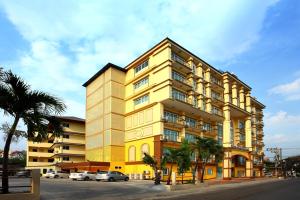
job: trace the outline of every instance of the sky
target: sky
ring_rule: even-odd
[[[266,105],[264,120],[265,124],[265,147],[282,147],[284,156],[300,154],[300,5],[300,1],[294,0],[226,0],[222,1],[214,0],[185,1],[167,0],[141,1],[137,0],[123,1],[74,0],[56,1],[46,0],[42,1],[26,0],[0,0],[0,66],[21,76],[35,89],[42,90],[62,98],[69,108],[64,115],[72,115],[85,118],[85,88],[81,85],[107,63],[111,62],[123,67],[164,38],[169,37],[218,69],[229,71],[235,74],[242,80],[252,87],[252,95]],[[18,144],[13,144],[11,149],[23,149],[27,146],[25,140],[21,140]],[[0,113],[0,123],[11,120]],[[5,145],[0,137],[0,149]]]

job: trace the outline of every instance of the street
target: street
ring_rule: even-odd
[[[183,195],[179,197],[173,197],[167,199],[185,200],[189,199],[210,200],[283,200],[281,199],[288,200],[296,200],[300,199],[300,178],[291,179],[275,182],[262,183],[262,184],[247,185],[240,187],[225,189],[218,190],[218,189],[208,192],[197,194],[187,195]]]

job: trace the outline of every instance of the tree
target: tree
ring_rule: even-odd
[[[194,145],[194,151],[197,156],[196,162],[193,171],[193,183],[195,183],[195,178],[196,172],[198,169],[199,163],[201,163],[201,183],[203,183],[205,168],[210,158],[215,157],[215,163],[217,164],[219,160],[221,160],[223,157],[223,147],[217,143],[217,141],[211,138],[206,138],[196,137],[196,141]]]
[[[178,152],[178,162],[177,160],[178,168],[178,172],[181,173],[181,179],[183,185],[183,179],[184,173],[190,169],[191,165],[191,156],[192,152],[189,144],[187,140],[184,140],[179,151]]]
[[[167,181],[167,185],[170,185],[171,183],[171,178],[173,167],[177,162],[178,161],[178,157],[180,150],[181,149],[170,148],[166,148],[166,150],[164,154],[164,158],[165,157],[167,162],[171,164],[170,167],[169,173]]]
[[[160,163],[158,162],[156,158],[153,157],[146,153],[144,153],[143,162],[148,165],[154,170],[155,176],[155,183],[156,185],[160,184],[161,174],[159,172],[159,170],[165,169],[164,168],[166,164],[166,159],[164,158],[160,159]]]
[[[9,193],[8,180],[8,156],[12,139],[16,132],[16,128],[20,120],[22,120],[27,128],[27,132],[25,136],[29,140],[40,141],[48,137],[49,131],[54,136],[60,136],[63,132],[63,128],[60,119],[52,115],[55,114],[61,114],[66,108],[65,104],[59,99],[41,91],[31,90],[29,85],[24,82],[21,78],[10,71],[4,71],[2,68],[0,75],[0,109],[4,110],[4,115],[8,115],[13,118],[13,122],[7,134],[4,149],[2,183],[2,193]]]

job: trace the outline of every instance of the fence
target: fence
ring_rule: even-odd
[[[16,200],[20,199],[23,200],[39,200],[40,198],[40,170],[38,169],[33,169],[35,170],[30,170],[16,171],[10,170],[9,173],[9,192],[11,193],[5,194],[0,194],[0,199],[3,200]],[[1,175],[1,186],[0,188],[2,192],[2,173]]]

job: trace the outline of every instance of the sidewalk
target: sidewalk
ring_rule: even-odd
[[[186,183],[186,187],[191,187],[191,189],[178,190],[169,192],[155,194],[151,197],[142,198],[146,200],[165,199],[172,198],[192,194],[198,194],[216,191],[218,191],[235,188],[253,185],[257,184],[261,184],[265,183],[272,182],[282,181],[282,179],[272,178],[267,178],[249,179],[245,179],[241,178],[243,179],[225,180],[216,180],[206,181],[206,182],[202,184],[192,185],[187,185]]]

